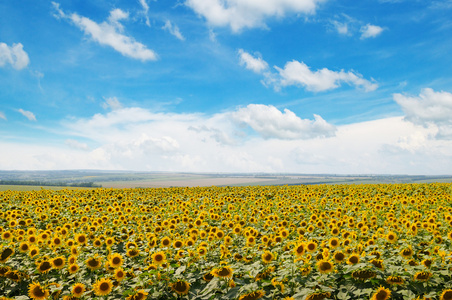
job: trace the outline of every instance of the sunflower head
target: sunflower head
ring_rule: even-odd
[[[106,278],[101,278],[103,279],[100,279],[93,285],[94,289],[94,293],[98,296],[102,296],[107,295],[112,291],[113,285],[111,280]]]
[[[446,289],[441,293],[440,300],[452,300],[452,289]]]
[[[190,288],[190,284],[188,282],[181,280],[175,282],[170,284],[171,289],[179,295],[184,295],[188,294]]]
[[[155,253],[151,256],[153,263],[157,265],[161,265],[165,263],[166,261],[166,256],[164,252],[160,251]]]
[[[49,297],[49,290],[42,287],[39,283],[33,282],[34,283],[29,284],[28,290],[28,294],[31,299],[36,300],[43,300]]]
[[[265,294],[266,293],[262,290],[257,290],[259,291],[255,291],[248,293],[247,293],[239,297],[239,300],[256,300],[262,298]]]
[[[334,264],[331,262],[327,260],[321,260],[317,262],[317,268],[319,271],[319,272],[323,274],[332,272],[334,268]]]
[[[85,285],[81,283],[77,283],[72,286],[72,295],[77,298],[81,297],[86,290]]]
[[[212,273],[215,277],[224,278],[232,278],[233,272],[233,271],[230,267],[226,266],[218,268],[217,268],[212,271]]]
[[[390,290],[385,288],[381,286],[375,291],[376,292],[372,295],[371,300],[385,300],[389,299],[391,295],[391,291]]]
[[[274,260],[275,257],[273,253],[269,251],[265,251],[262,255],[262,261],[265,263],[269,263]]]

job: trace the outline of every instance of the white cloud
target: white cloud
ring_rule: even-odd
[[[374,25],[368,24],[364,25],[366,26],[362,26],[360,30],[361,34],[361,39],[371,38],[375,37],[379,35],[383,32],[384,29],[382,27]]]
[[[340,22],[336,20],[331,21],[331,22],[338,33],[344,35],[348,35],[350,34],[349,30],[349,26],[347,22]]]
[[[86,143],[82,143],[76,140],[72,139],[67,139],[65,142],[65,144],[71,148],[76,149],[87,151],[91,149],[89,147]]]
[[[284,68],[274,67],[279,73],[271,72],[268,68],[268,63],[260,57],[255,57],[239,48],[239,63],[247,69],[259,74],[264,74],[263,85],[272,86],[278,91],[281,87],[294,85],[303,87],[307,90],[316,92],[334,89],[339,87],[341,82],[343,82],[363,89],[367,92],[372,91],[378,88],[378,83],[364,79],[361,74],[350,71],[346,72],[342,70],[338,72],[325,68],[315,71],[311,71],[309,67],[305,63],[294,60],[286,63]]]
[[[268,69],[268,64],[261,57],[257,57],[257,58],[246,52],[242,49],[238,49],[238,53],[240,57],[240,64],[241,66],[245,66],[245,68],[259,74]]]
[[[288,109],[284,109],[284,112],[279,111],[276,107],[256,104],[251,104],[246,107],[241,108],[231,114],[233,120],[239,124],[249,126],[264,138],[291,139],[306,139],[318,137],[329,137],[334,136],[336,129],[333,125],[329,124],[318,115],[314,115],[314,120],[301,119]]]
[[[150,26],[150,21],[148,15],[149,7],[146,1],[147,0],[139,0],[139,2],[143,9],[143,13],[146,19],[146,25],[149,26]]]
[[[335,135],[327,138],[295,139],[265,138],[263,134],[243,136],[235,133],[240,129],[230,116],[241,109],[208,116],[200,114],[156,114],[141,108],[125,108],[121,110],[78,120],[73,123],[63,122],[62,127],[70,140],[75,136],[81,136],[92,145],[90,149],[70,148],[68,144],[77,145],[68,141],[60,146],[17,143],[10,143],[0,139],[0,147],[2,151],[0,158],[0,169],[93,169],[204,172],[286,172],[290,173],[385,174],[449,174],[452,167],[452,140],[431,139],[432,129],[416,125],[400,117],[388,118],[366,122],[336,126]],[[286,112],[273,111],[276,117],[272,124],[277,130],[275,135],[281,135],[281,128],[288,127],[289,134],[295,134],[291,129],[296,127],[300,121]],[[267,115],[249,119],[259,131],[272,134],[273,130],[261,124]],[[222,143],[217,140],[213,132],[222,132],[236,142],[228,144]],[[139,117],[140,121],[135,121],[131,115]],[[289,121],[282,120],[288,116]]]
[[[75,25],[83,31],[87,35],[91,37],[95,41],[102,45],[106,45],[111,47],[120,53],[125,56],[143,61],[156,60],[158,55],[141,43],[134,40],[134,38],[123,34],[124,28],[120,21],[128,18],[128,13],[118,9],[111,10],[108,20],[101,23],[97,23],[88,18],[79,15],[75,13],[68,15],[63,12],[59,7],[59,4],[53,2],[54,7],[58,13],[56,17],[70,20]]]
[[[110,98],[106,98],[104,103],[102,103],[102,107],[105,109],[109,109],[114,110],[120,109],[123,107],[119,100],[115,97],[108,97]]]
[[[277,84],[282,86],[297,85],[303,86],[308,90],[318,92],[338,88],[341,82],[344,82],[362,88],[366,91],[373,91],[379,86],[375,83],[364,79],[361,74],[352,72],[353,71],[345,72],[342,70],[338,72],[329,70],[330,69],[325,68],[313,72],[305,63],[294,60],[290,62],[287,62],[284,68],[275,67],[278,72],[280,77],[278,80]]]
[[[22,114],[24,116],[29,120],[32,121],[36,121],[36,117],[35,117],[34,113],[30,112],[31,111],[26,111],[22,109],[18,109],[18,112]]]
[[[0,110],[0,119],[7,120],[6,115],[2,112]]]
[[[221,26],[219,27],[229,26],[233,32],[238,32],[245,28],[264,27],[266,18],[281,18],[288,14],[313,14],[319,4],[326,0],[259,0],[261,1],[252,0],[186,0],[186,5],[192,9],[198,14],[206,19],[209,24],[213,26]]]
[[[166,30],[172,34],[173,35],[180,40],[185,40],[185,39],[181,33],[178,26],[173,24],[168,20],[166,20],[165,24],[162,28],[162,29]]]
[[[4,67],[6,64],[10,64],[14,69],[19,70],[24,69],[29,63],[29,58],[27,53],[23,49],[23,45],[20,43],[9,46],[4,43],[0,43],[0,67]]]
[[[433,134],[438,138],[445,138],[452,139],[452,93],[442,91],[440,92],[436,92],[430,88],[422,89],[418,97],[412,97],[399,94],[394,94],[393,97],[396,102],[400,105],[405,114],[405,119],[413,124],[420,125],[424,127],[433,127],[437,133]]]

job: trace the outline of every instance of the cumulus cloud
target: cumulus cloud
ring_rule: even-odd
[[[205,18],[210,25],[224,27],[229,26],[233,32],[238,32],[245,28],[265,27],[265,20],[273,17],[281,18],[288,14],[313,14],[319,4],[326,0],[263,0],[259,1],[251,0],[228,0],[224,1],[216,0],[187,0],[185,4],[196,12],[196,13]]]
[[[266,138],[289,139],[306,139],[318,137],[329,137],[334,136],[336,129],[334,126],[328,123],[318,115],[314,115],[314,120],[308,120],[299,118],[295,113],[285,108],[283,113],[275,107],[271,106],[256,104],[251,104],[246,107],[241,108],[232,113],[232,119],[239,124],[249,126],[263,137]]]
[[[168,31],[169,32],[178,39],[183,41],[184,40],[185,40],[184,36],[182,35],[178,26],[171,23],[171,21],[167,20],[166,19],[165,25],[161,28]]]
[[[26,111],[22,109],[18,109],[18,112],[22,114],[24,116],[29,120],[32,121],[36,121],[36,117],[35,117],[34,113],[33,113],[30,111]]]
[[[332,24],[338,33],[344,35],[349,35],[350,33],[349,28],[349,24],[346,22],[342,22],[335,20],[331,21]]]
[[[0,110],[0,119],[7,120],[6,115],[2,112]]]
[[[268,64],[260,57],[255,57],[241,49],[239,49],[238,52],[240,59],[240,64],[241,66],[245,66],[245,68],[250,70],[256,73],[262,73],[263,71],[268,69]]]
[[[135,59],[143,61],[156,60],[158,55],[153,50],[149,49],[141,43],[136,41],[133,37],[128,36],[123,33],[124,29],[123,25],[119,22],[122,20],[128,19],[128,13],[123,11],[120,9],[115,9],[111,11],[107,21],[101,23],[97,23],[88,18],[79,15],[75,13],[69,14],[64,13],[60,8],[58,3],[52,2],[57,13],[55,17],[69,20],[94,41],[102,45],[105,45],[111,47],[123,55]]]
[[[24,69],[29,63],[29,58],[27,53],[23,49],[23,45],[20,43],[9,46],[4,43],[0,43],[0,67],[4,67],[6,64],[10,64],[14,69],[19,70]]]
[[[361,34],[361,39],[372,38],[373,38],[379,35],[383,32],[384,29],[382,27],[375,25],[367,24],[364,26],[362,26],[360,30]]]
[[[367,92],[372,91],[378,88],[378,84],[363,78],[361,74],[350,71],[346,72],[342,70],[338,72],[324,68],[313,72],[305,63],[294,60],[286,63],[283,69],[274,65],[277,72],[273,72],[268,69],[268,64],[260,56],[256,57],[240,49],[239,52],[239,63],[247,69],[259,74],[264,74],[263,84],[273,86],[277,91],[282,87],[294,85],[303,87],[307,90],[316,92],[334,89],[339,87],[342,82],[361,88]]]
[[[338,72],[325,68],[315,71],[311,71],[309,67],[305,63],[294,60],[290,62],[287,62],[284,68],[275,67],[279,73],[280,77],[278,84],[282,86],[295,85],[299,85],[304,87],[308,90],[317,92],[338,88],[341,82],[347,83],[363,89],[366,91],[373,91],[379,86],[375,83],[363,78],[361,74],[350,71],[346,72],[342,70]]]
[[[430,88],[422,89],[418,97],[413,97],[400,94],[394,94],[393,97],[396,102],[400,105],[405,114],[405,120],[424,127],[432,127],[436,129],[436,134],[434,135],[438,138],[443,138],[452,139],[452,94],[444,91],[436,92]]]

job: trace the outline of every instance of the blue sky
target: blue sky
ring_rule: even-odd
[[[212,172],[270,172],[368,174],[450,174],[452,169],[452,84],[452,1],[380,0],[355,1],[343,0],[240,0],[32,1],[2,0],[0,6],[0,170],[63,169],[89,169]]]

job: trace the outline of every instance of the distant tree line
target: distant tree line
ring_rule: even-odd
[[[31,181],[17,180],[0,180],[0,185],[17,185],[38,186],[54,186],[75,187],[102,187],[102,185],[96,184],[93,183],[95,182],[83,182],[75,183],[59,182],[43,181],[29,180]]]

